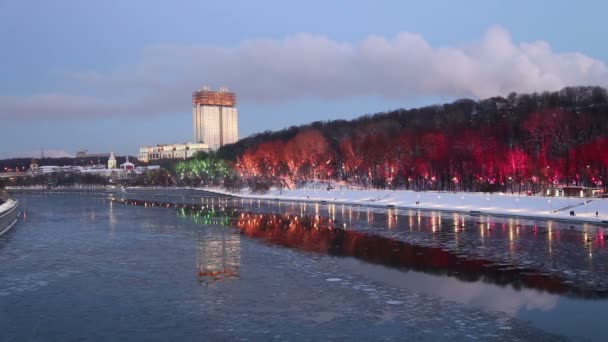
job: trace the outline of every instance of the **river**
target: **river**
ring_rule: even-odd
[[[247,200],[189,191],[131,191],[116,193],[51,192],[15,194],[22,204],[22,220],[0,240],[0,341],[29,340],[349,340],[551,340],[574,339],[603,340],[601,326],[608,313],[608,253],[604,240],[604,228],[590,225],[464,215],[426,211],[407,211],[332,204]]]

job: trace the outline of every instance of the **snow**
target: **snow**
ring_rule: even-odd
[[[420,192],[404,190],[367,190],[340,188],[328,190],[326,185],[322,187],[312,187],[292,190],[280,189],[272,189],[264,194],[252,194],[250,190],[244,189],[236,193],[214,188],[205,188],[201,190],[247,198],[291,200],[298,201],[325,201],[329,203],[354,204],[383,207],[392,206],[399,208],[410,208],[464,212],[478,211],[482,214],[502,215],[580,221],[597,222],[608,220],[608,199],[590,198],[526,196],[525,194],[513,194],[497,193],[493,194],[458,192]],[[570,215],[571,210],[575,211],[575,216]],[[596,218],[596,210],[599,216]]]
[[[16,202],[12,199],[8,199],[5,203],[1,204],[0,205],[0,214],[5,213],[3,212],[7,211],[14,206]]]

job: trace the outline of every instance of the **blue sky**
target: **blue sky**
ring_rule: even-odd
[[[214,1],[55,1],[0,0],[0,155],[43,148],[74,152],[82,148],[97,152],[136,153],[139,145],[192,141],[190,92],[203,85],[226,86],[238,93],[241,137],[265,130],[273,130],[317,120],[344,119],[400,107],[413,107],[465,97],[481,97],[513,91],[526,92],[579,84],[607,85],[608,45],[603,43],[607,29],[603,15],[608,12],[608,4],[602,1],[382,1]]]

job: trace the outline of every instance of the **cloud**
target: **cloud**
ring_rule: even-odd
[[[83,72],[67,72],[62,74],[71,91],[25,97],[0,97],[0,118],[77,117],[117,115],[155,115],[189,110],[190,93],[203,85],[226,86],[237,92],[241,103],[274,103],[307,97],[330,99],[373,95],[391,99],[410,99],[423,96],[464,97],[481,98],[507,94],[512,91],[525,92],[556,90],[572,85],[608,85],[608,67],[606,63],[577,52],[565,53],[554,52],[548,43],[541,41],[514,43],[508,31],[500,27],[492,27],[478,41],[459,46],[432,46],[420,35],[404,32],[392,37],[370,36],[357,43],[340,42],[321,36],[302,33],[280,40],[263,39],[246,41],[231,47],[212,46],[158,45],[144,49],[139,63],[107,73],[91,70]]]

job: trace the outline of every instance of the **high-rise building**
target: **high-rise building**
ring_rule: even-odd
[[[215,150],[224,145],[236,142],[238,139],[238,115],[236,105],[236,94],[228,91],[227,89],[223,88],[218,91],[212,91],[206,87],[201,90],[193,92],[192,96],[193,110],[193,115],[194,137],[196,143],[206,143],[210,149]]]

